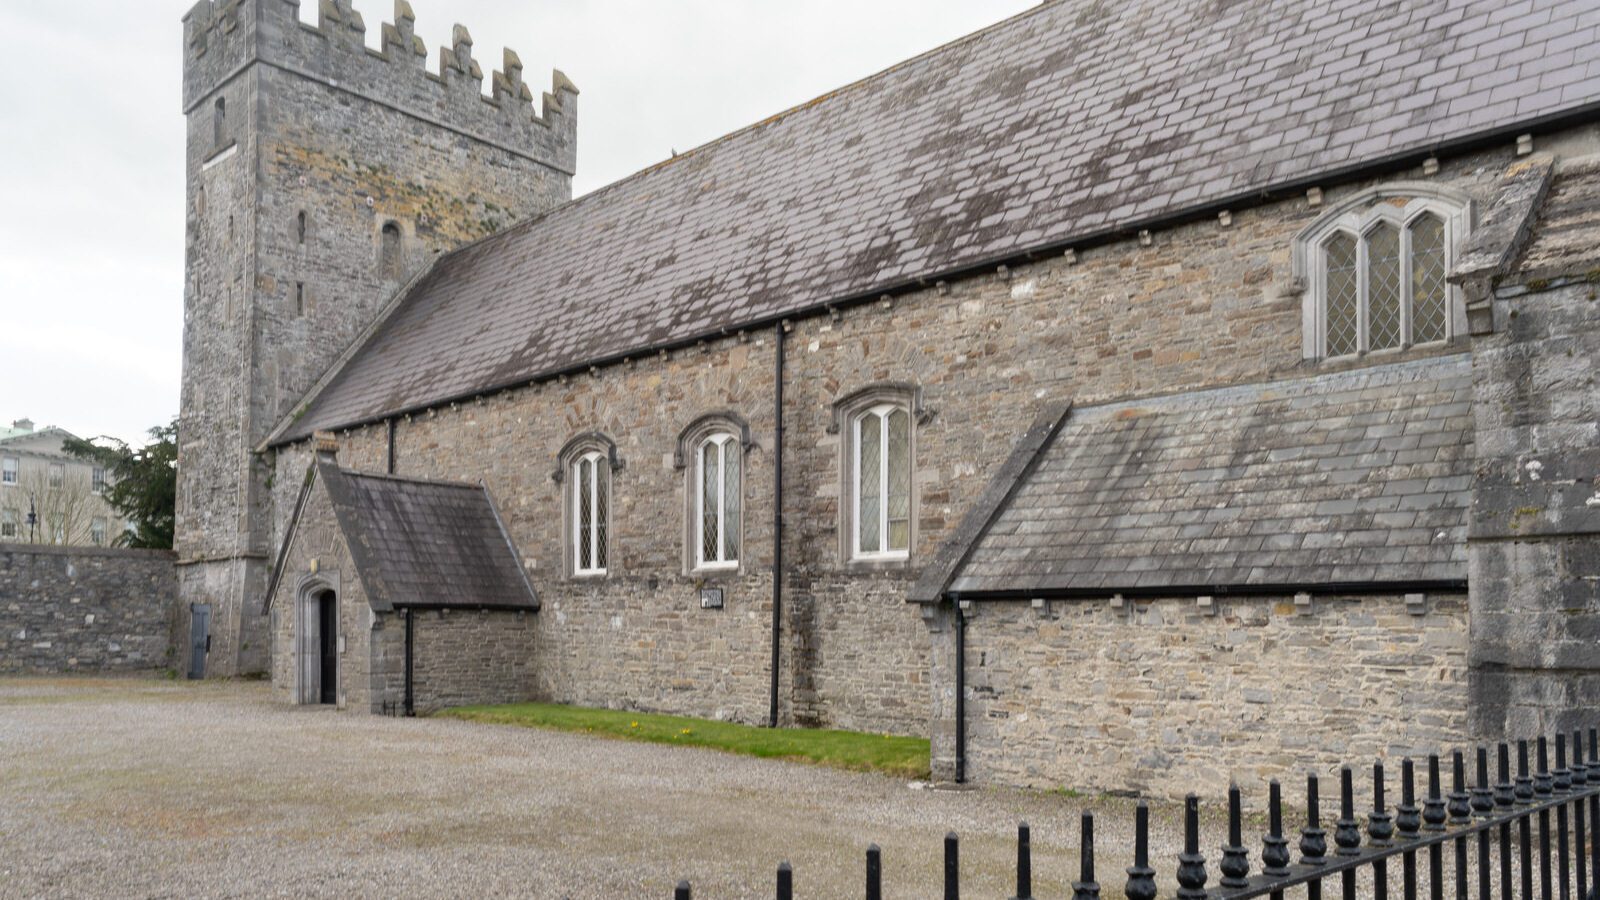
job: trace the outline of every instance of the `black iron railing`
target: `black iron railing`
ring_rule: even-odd
[[[1321,813],[1319,776],[1307,775],[1304,802],[1305,826],[1299,834],[1296,863],[1284,825],[1284,800],[1278,781],[1269,783],[1267,828],[1255,867],[1243,842],[1242,796],[1237,786],[1229,788],[1226,844],[1215,862],[1216,884],[1208,889],[1213,872],[1200,848],[1200,800],[1192,794],[1185,801],[1183,851],[1176,856],[1174,872],[1179,900],[1279,900],[1294,888],[1310,900],[1322,899],[1325,881],[1337,878],[1342,900],[1387,900],[1392,890],[1411,900],[1600,900],[1600,730],[1589,729],[1585,762],[1583,733],[1572,732],[1570,766],[1566,735],[1555,736],[1553,770],[1547,738],[1494,747],[1497,779],[1490,783],[1490,748],[1476,748],[1474,782],[1469,787],[1466,756],[1458,750],[1450,758],[1450,791],[1444,789],[1439,755],[1427,757],[1424,794],[1419,805],[1414,762],[1408,758],[1401,761],[1400,803],[1389,809],[1385,768],[1381,760],[1372,767],[1370,810],[1357,819],[1354,771],[1348,766],[1340,770],[1338,819],[1334,820],[1331,852]],[[1135,811],[1135,846],[1122,893],[1130,900],[1155,900],[1160,890],[1149,852],[1149,808],[1141,801]],[[1079,879],[1072,883],[1073,900],[1098,900],[1102,889],[1095,876],[1094,815],[1082,814]],[[1015,900],[1033,900],[1030,827],[1025,822],[1018,828]],[[951,832],[944,840],[944,899],[960,900],[959,839]],[[866,850],[865,897],[882,900],[882,851],[873,844]],[[794,872],[786,861],[777,869],[776,898],[793,900]],[[679,882],[674,900],[692,900],[690,883]]]

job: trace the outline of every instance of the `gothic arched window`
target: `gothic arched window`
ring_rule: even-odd
[[[716,412],[698,417],[680,433],[675,456],[675,466],[686,471],[686,566],[690,570],[738,569],[742,558],[743,534],[744,456],[752,444],[750,429],[743,418],[732,412]]]
[[[909,558],[915,539],[915,447],[917,426],[926,418],[920,403],[920,392],[913,385],[885,384],[864,389],[839,401],[835,406],[836,426],[842,438],[842,531],[846,561],[899,563]]]
[[[396,280],[402,277],[404,272],[402,232],[398,224],[392,221],[384,224],[381,230],[380,241],[380,258],[379,262],[380,276],[385,279]]]
[[[1470,204],[1465,196],[1433,186],[1397,185],[1366,192],[1332,209],[1298,236],[1295,253],[1296,274],[1305,281],[1303,356],[1314,359],[1349,357],[1447,341],[1464,331],[1464,308],[1455,289],[1446,280],[1455,247],[1470,229]]]
[[[555,479],[562,485],[567,568],[568,574],[576,576],[598,576],[607,574],[613,567],[612,488],[614,474],[621,466],[614,443],[602,434],[588,433],[572,438],[559,453]]]

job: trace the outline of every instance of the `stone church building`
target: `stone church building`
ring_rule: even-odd
[[[462,26],[431,63],[403,0],[371,49],[349,0],[321,0],[317,26],[301,23],[297,0],[201,0],[184,20],[184,107],[188,123],[188,251],[178,530],[182,620],[204,624],[209,675],[268,672],[284,701],[394,714],[462,703],[535,699],[767,723],[930,735],[939,777],[1166,793],[1501,733],[1567,727],[1600,704],[1600,71],[1600,9],[1581,0],[1114,4],[1055,0],[573,200],[578,89],[558,71],[538,98],[511,51],[487,77]]]

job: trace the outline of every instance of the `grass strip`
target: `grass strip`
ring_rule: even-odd
[[[748,756],[793,760],[850,770],[878,772],[902,778],[926,778],[930,770],[930,742],[924,738],[817,729],[774,729],[687,717],[541,703],[513,704],[448,708],[434,715],[465,720],[591,734],[619,739],[707,748]]]

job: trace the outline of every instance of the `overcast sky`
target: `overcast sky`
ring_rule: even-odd
[[[108,434],[132,441],[177,413],[181,362],[183,255],[183,125],[180,114],[181,20],[192,0],[75,0],[71,3],[0,2],[0,28],[7,47],[0,64],[0,425],[25,416],[84,435]],[[507,44],[518,51],[534,88],[546,87],[550,68],[563,69],[581,90],[577,195],[709,140],[1029,7],[1035,0],[641,0],[413,0],[418,32],[431,46],[430,69],[456,21],[468,25],[487,74]],[[372,45],[393,7],[389,0],[357,0]],[[302,0],[302,18],[314,17],[316,0]]]

